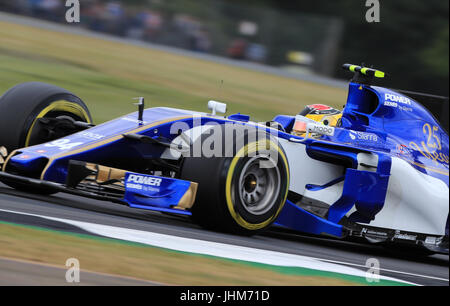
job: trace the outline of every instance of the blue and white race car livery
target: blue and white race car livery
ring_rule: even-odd
[[[213,101],[209,102],[210,113],[162,107],[144,109],[144,99],[140,98],[139,111],[96,126],[92,124],[87,106],[72,93],[55,86],[36,82],[17,85],[0,98],[0,145],[1,181],[17,189],[46,194],[64,192],[126,205],[134,208],[188,215],[197,223],[206,228],[247,235],[258,233],[274,225],[305,233],[342,238],[360,237],[374,243],[396,243],[442,253],[448,253],[449,173],[449,141],[447,133],[431,113],[415,99],[398,91],[372,85],[372,79],[385,76],[381,71],[348,64],[343,67],[354,73],[349,89],[348,100],[342,112],[320,105],[308,106],[308,111],[297,115],[280,115],[265,123],[252,122],[249,116],[238,113],[227,117],[217,115],[226,111],[226,105]]]

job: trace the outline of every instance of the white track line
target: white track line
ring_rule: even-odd
[[[400,271],[396,270],[384,269],[380,268],[379,271],[387,272],[391,273],[400,274],[417,277],[431,279],[449,282],[449,279],[430,276]],[[367,269],[367,267],[363,265],[339,261],[335,261],[326,259],[314,258],[316,259],[327,262],[340,264],[358,267]],[[374,269],[376,268],[371,268]]]
[[[76,226],[86,231],[102,236],[145,244],[178,251],[192,253],[207,255],[231,259],[265,264],[277,266],[292,267],[298,267],[316,270],[356,276],[366,278],[366,272],[358,269],[346,266],[352,264],[329,261],[305,256],[272,251],[227,244],[182,237],[111,226],[59,218],[0,209],[0,211],[38,217],[50,220],[57,221]],[[398,279],[380,275],[380,279],[393,281],[407,284],[416,285],[416,284]]]

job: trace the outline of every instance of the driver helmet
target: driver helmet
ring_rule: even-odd
[[[314,122],[321,123],[328,126],[339,126],[342,116],[342,112],[329,106],[321,104],[313,104],[311,105],[307,105],[296,117],[296,121],[294,125],[292,133],[298,136],[304,137],[306,132],[306,126],[308,122]]]
[[[342,112],[329,106],[321,104],[311,104],[313,105],[308,105],[298,114],[300,115],[313,120],[317,122],[322,123],[329,126],[337,126],[342,116]]]

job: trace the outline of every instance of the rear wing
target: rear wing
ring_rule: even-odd
[[[413,99],[423,105],[440,123],[442,127],[449,134],[449,97],[428,94],[403,90],[392,89]]]

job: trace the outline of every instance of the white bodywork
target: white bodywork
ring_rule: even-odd
[[[449,189],[443,181],[423,173],[417,170],[404,160],[393,157],[386,199],[383,208],[369,225],[376,227],[435,235],[444,235],[449,209]],[[318,191],[305,190],[305,184],[323,185],[343,175],[343,167],[315,160],[307,155],[303,144],[280,140],[289,160],[291,174],[290,189],[295,192],[308,198],[318,200],[331,206],[342,196],[344,181]],[[378,162],[377,156],[373,154],[358,154],[358,161],[373,166],[377,166]],[[375,171],[376,169],[359,166],[358,170]],[[355,211],[354,207],[347,213],[348,217]]]
[[[441,235],[445,235],[445,227],[449,211],[449,190],[447,186],[443,181],[423,173],[417,170],[404,160],[393,157],[391,171],[385,204],[382,210],[370,224],[374,226],[428,234]]]

